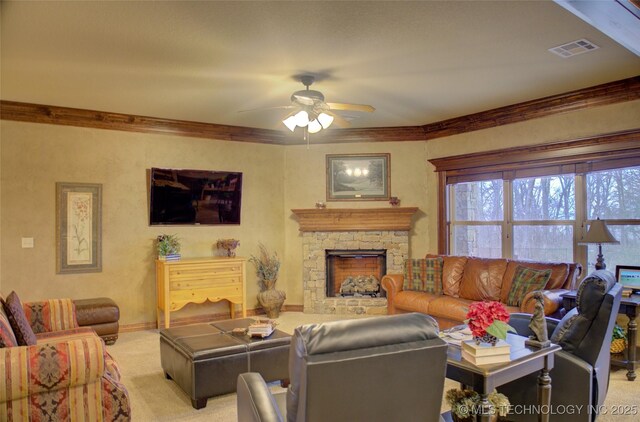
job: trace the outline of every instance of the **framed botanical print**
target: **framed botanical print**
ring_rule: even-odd
[[[100,272],[102,268],[101,253],[101,210],[102,184],[73,183],[59,182],[56,185],[56,236],[57,248],[56,269],[58,274],[73,273]]]
[[[330,154],[326,156],[327,188],[326,201],[349,201],[372,200],[390,200],[390,154],[384,153],[382,154],[350,154],[346,155]]]

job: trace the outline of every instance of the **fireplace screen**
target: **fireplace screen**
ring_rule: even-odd
[[[326,297],[368,296],[373,297],[384,297],[385,293],[380,284],[381,279],[386,273],[386,250],[326,250]]]

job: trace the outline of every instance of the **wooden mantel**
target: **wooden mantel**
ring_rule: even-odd
[[[410,231],[412,226],[412,216],[419,209],[415,207],[392,207],[394,208],[326,209],[291,209],[298,219],[300,226],[299,230],[303,232],[319,231],[324,232],[347,231]]]

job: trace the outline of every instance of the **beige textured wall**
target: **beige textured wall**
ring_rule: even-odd
[[[184,257],[212,256],[212,244],[219,238],[233,237],[242,240],[237,255],[244,256],[257,253],[257,242],[264,241],[272,249],[284,254],[283,200],[283,147],[248,143],[217,141],[161,135],[154,135],[6,121],[1,122],[2,221],[1,290],[4,295],[15,289],[24,301],[57,297],[81,298],[110,296],[120,305],[122,325],[155,321],[155,297],[154,238],[161,233],[175,233],[182,239]],[[146,170],[152,167],[183,168],[243,171],[242,225],[238,226],[178,226],[174,227],[148,226],[148,213]],[[96,183],[103,183],[103,272],[75,275],[56,275],[55,270],[55,185],[56,181]],[[196,306],[189,305],[175,317],[228,310],[226,304]],[[248,266],[247,288],[249,308],[255,307],[258,288],[252,266]],[[35,249],[21,249],[21,237],[35,237]]]
[[[290,210],[298,208],[313,208],[317,201],[326,201],[326,154],[381,153],[390,153],[391,195],[399,197],[401,201],[401,206],[415,206],[420,209],[413,218],[414,227],[410,234],[410,256],[415,257],[421,256],[431,247],[430,239],[427,235],[431,218],[425,214],[429,203],[435,199],[426,185],[427,174],[425,142],[414,142],[362,143],[313,145],[313,137],[309,149],[305,146],[288,146],[285,151],[285,202],[284,206],[286,266],[288,304],[303,304],[302,281],[302,242],[297,221]],[[327,202],[327,208],[343,208],[390,207],[387,201]]]

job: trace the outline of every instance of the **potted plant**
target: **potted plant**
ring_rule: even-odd
[[[286,295],[284,291],[276,290],[275,286],[277,279],[280,266],[280,262],[275,252],[271,255],[263,244],[260,242],[259,247],[260,252],[258,256],[251,255],[249,261],[255,266],[260,290],[257,296],[259,302],[269,318],[278,318],[281,309],[285,299]]]
[[[459,422],[471,422],[476,420],[480,410],[480,396],[477,392],[470,390],[451,389],[446,392],[445,399],[451,408],[451,414],[454,421]],[[496,422],[499,418],[504,418],[509,413],[510,403],[507,397],[503,394],[495,391],[488,395],[488,399],[492,406],[491,420]]]
[[[161,260],[172,259],[176,259],[181,258],[179,254],[181,246],[177,235],[172,235],[162,234],[157,237],[157,246],[158,258]]]
[[[622,353],[626,349],[627,343],[626,333],[624,329],[619,325],[615,324],[613,329],[611,346],[610,347],[610,353],[615,354]]]

